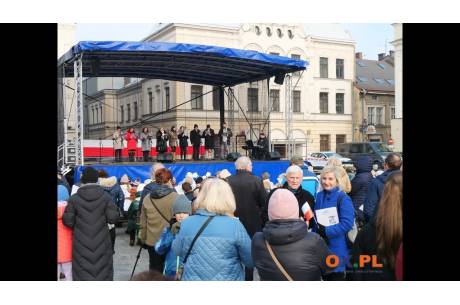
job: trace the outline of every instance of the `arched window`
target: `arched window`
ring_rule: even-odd
[[[294,36],[291,30],[288,30],[288,36],[291,40]]]
[[[269,38],[272,34],[271,30],[268,26],[266,29],[267,36],[269,36]]]
[[[261,30],[260,30],[259,26],[255,26],[255,32],[258,36],[259,35],[261,34]]]
[[[277,30],[277,34],[279,38],[283,37],[283,33],[282,33],[281,29],[278,28]]]

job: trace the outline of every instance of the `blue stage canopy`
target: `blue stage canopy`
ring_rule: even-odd
[[[64,69],[65,77],[73,77],[73,62],[81,56],[83,65],[83,77],[134,77],[152,79],[160,79],[186,82],[217,86],[233,86],[244,83],[267,79],[276,76],[283,77],[287,73],[305,70],[308,65],[307,61],[262,53],[256,51],[244,50],[205,45],[177,43],[155,42],[96,41],[82,41],[74,46],[58,60],[58,69]]]

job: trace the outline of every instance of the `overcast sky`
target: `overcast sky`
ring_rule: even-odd
[[[361,23],[345,23],[343,25],[351,34],[356,43],[356,52],[362,52],[365,59],[377,60],[379,53],[389,52],[393,47],[390,43],[393,39],[394,33],[393,26],[388,23],[373,23],[369,24]],[[144,38],[151,33],[157,26],[157,24],[149,23],[130,24],[130,23],[121,24],[99,23],[96,24],[76,23],[76,41],[93,40],[110,40],[133,41],[138,41]]]

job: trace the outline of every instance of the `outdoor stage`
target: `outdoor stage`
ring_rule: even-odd
[[[219,170],[227,169],[232,175],[236,173],[234,162],[224,161],[181,161],[183,162],[168,163],[164,163],[165,167],[171,170],[175,179],[179,184],[185,177],[187,172],[196,173],[200,176],[204,176],[208,171],[213,177]],[[127,162],[122,163],[106,164],[96,163],[89,165],[75,167],[74,178],[74,183],[79,182],[81,173],[86,166],[91,166],[97,169],[103,169],[107,171],[110,176],[116,176],[119,180],[123,174],[127,174],[129,178],[133,180],[139,178],[142,182],[150,177],[150,169],[152,165],[152,162],[144,162],[146,163],[135,162],[131,163]],[[253,174],[260,177],[262,173],[266,171],[270,173],[270,180],[275,183],[276,183],[278,175],[285,172],[289,164],[289,160],[283,160],[281,161],[252,161],[253,165]]]

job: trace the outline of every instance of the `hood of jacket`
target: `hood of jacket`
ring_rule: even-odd
[[[82,186],[77,190],[77,194],[85,200],[88,201],[94,201],[98,199],[104,195],[104,189],[97,184],[93,183],[89,183],[87,184],[82,184]]]
[[[110,189],[111,188],[117,184],[117,178],[114,176],[107,178],[99,178],[99,185],[104,188]]]
[[[387,170],[375,178],[375,179],[379,180],[382,184],[384,184],[390,175],[394,173],[399,171],[399,169],[393,169],[391,170]]]
[[[164,197],[173,192],[174,192],[174,189],[169,187],[165,185],[158,185],[158,186],[151,190],[150,194],[151,198],[155,199],[159,199]]]
[[[264,237],[270,244],[277,245],[289,244],[297,241],[305,237],[308,232],[307,226],[305,222],[300,220],[290,220],[275,220],[267,222],[263,230]]]
[[[356,168],[356,173],[369,172],[371,172],[373,164],[372,158],[368,156],[364,156],[366,157],[361,157],[357,159],[354,163],[354,165]]]

